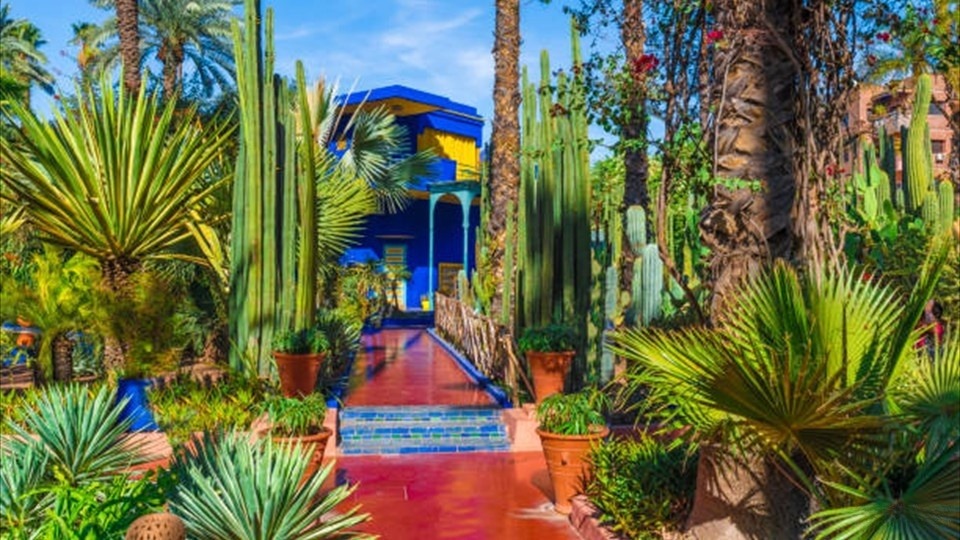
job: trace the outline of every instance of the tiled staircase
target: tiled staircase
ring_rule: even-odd
[[[346,455],[369,454],[389,454],[509,451],[510,444],[499,408],[489,408],[450,406],[349,406],[340,410],[340,452]]]

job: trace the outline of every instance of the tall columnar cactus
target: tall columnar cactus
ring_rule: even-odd
[[[920,208],[932,183],[932,158],[929,148],[929,130],[927,122],[927,117],[932,95],[932,82],[929,74],[921,74],[917,79],[911,120],[907,132],[907,139],[903,143],[906,148],[905,154],[906,162],[904,167],[907,202],[911,211],[917,212]]]
[[[881,169],[886,175],[892,202],[896,205],[896,193],[898,189],[896,178],[896,155],[893,138],[887,132],[885,127],[881,126],[878,133],[878,164]],[[904,209],[900,206],[899,210]]]
[[[937,190],[938,194],[940,226],[939,231],[944,233],[950,231],[954,220],[957,216],[956,213],[953,184],[948,180],[944,180],[939,183]]]
[[[652,321],[660,316],[662,303],[663,279],[663,264],[659,252],[658,244],[648,244],[642,249],[641,256],[643,261],[642,276],[642,300],[639,320],[644,325],[649,325]]]
[[[241,141],[234,185],[230,299],[231,366],[244,368],[250,360],[261,374],[268,373],[270,365],[270,342],[276,326],[304,328],[314,323],[317,273],[315,250],[317,244],[315,174],[316,144],[302,63],[297,64],[298,119],[294,114],[288,84],[274,73],[273,12],[267,9],[262,39],[258,9],[255,0],[246,0],[243,31],[237,22],[232,27],[237,68]]]
[[[574,325],[585,339],[592,283],[589,209],[590,191],[587,121],[583,103],[584,91],[578,72],[571,79],[562,73],[553,79],[546,50],[541,55],[541,80],[538,86],[530,83],[525,69],[522,75],[523,90],[521,180],[521,216],[525,223],[520,229],[524,237],[518,263],[522,275],[519,294],[518,325],[522,327],[537,326],[556,321]],[[580,62],[578,33],[571,26],[574,64]],[[582,358],[578,357],[580,376],[582,376]],[[573,373],[577,376],[578,367],[576,362]]]
[[[646,221],[645,212],[641,205],[629,206],[626,213],[627,223],[627,236],[634,251],[638,253],[647,242]]]
[[[924,223],[929,230],[939,232],[942,228],[940,217],[940,202],[938,196],[938,192],[933,189],[929,189],[925,195],[922,204],[921,213]]]

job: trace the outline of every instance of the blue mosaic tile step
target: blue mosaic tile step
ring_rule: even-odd
[[[340,450],[343,455],[355,455],[378,454],[382,455],[397,454],[432,453],[490,452],[505,452],[510,450],[510,442],[502,442],[482,444],[459,441],[443,441],[433,444],[414,445],[410,444],[366,444],[344,445]]]
[[[505,427],[501,422],[500,409],[493,407],[474,408],[470,407],[413,406],[409,407],[347,407],[340,410],[339,439],[342,454],[389,454],[508,451],[510,446]]]
[[[494,407],[466,407],[432,406],[386,407],[347,407],[340,409],[341,422],[352,421],[362,422],[367,421],[435,421],[461,419],[489,419],[500,420],[501,409]]]

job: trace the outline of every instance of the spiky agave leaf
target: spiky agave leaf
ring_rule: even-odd
[[[195,110],[178,111],[174,102],[160,108],[158,98],[143,89],[136,96],[116,91],[105,77],[97,89],[79,89],[79,107],[55,112],[52,122],[15,103],[10,106],[11,114],[19,120],[24,136],[19,144],[0,144],[0,156],[7,166],[0,168],[0,178],[19,202],[28,206],[27,216],[43,239],[87,254],[101,260],[139,261],[150,258],[178,258],[203,262],[200,258],[178,252],[178,244],[192,237],[187,225],[194,219],[191,213],[219,184],[198,185],[207,166],[216,159],[231,136],[233,127],[221,122],[202,133],[193,122]]]
[[[339,537],[369,538],[363,534],[349,533],[348,529],[368,519],[368,514],[358,514],[359,507],[321,519],[351,495],[355,487],[341,485],[322,496],[318,496],[324,482],[334,467],[331,463],[303,478],[311,456],[305,448],[276,445],[269,441],[251,441],[246,437],[234,434],[214,435],[207,434],[190,449],[183,448],[174,459],[170,471],[177,478],[169,498],[171,511],[184,519],[190,536],[201,539],[234,538],[240,540],[265,540],[279,538],[306,540]]]
[[[41,521],[51,503],[50,497],[37,490],[49,475],[48,461],[49,457],[39,444],[14,444],[4,443],[0,448],[0,530],[15,531],[38,529]]]
[[[12,423],[8,424],[15,437],[8,442],[10,452],[21,453],[40,451],[47,455],[49,470],[56,469],[66,483],[73,483],[107,477],[143,460],[143,456],[125,442],[125,434],[130,425],[130,420],[120,420],[122,404],[117,404],[115,391],[103,386],[95,392],[77,384],[64,387],[52,386],[39,397],[35,407],[24,412],[23,426]]]

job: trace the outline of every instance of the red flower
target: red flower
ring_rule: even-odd
[[[868,65],[873,66],[875,65],[877,61],[877,57],[875,55],[871,54],[867,56],[866,60]]]
[[[651,54],[644,54],[633,62],[632,69],[635,75],[643,75],[655,69],[658,65],[659,61],[655,55]]]
[[[877,38],[886,43],[890,41],[891,37],[890,33],[886,32],[881,32],[877,34]]]
[[[718,29],[714,29],[709,31],[706,36],[706,42],[708,45],[718,41],[722,40],[724,36],[723,31]]]

